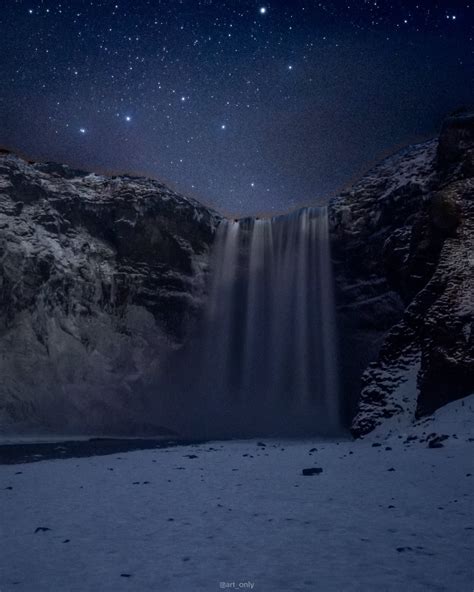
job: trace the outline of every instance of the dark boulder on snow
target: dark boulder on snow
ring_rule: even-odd
[[[322,468],[312,467],[314,468],[310,468],[304,469],[302,471],[302,475],[305,476],[312,476],[321,474],[323,471],[323,469]]]
[[[428,440],[428,448],[440,448],[444,447],[443,443],[441,443],[449,438],[449,436],[445,435],[433,435],[435,436],[431,436]]]

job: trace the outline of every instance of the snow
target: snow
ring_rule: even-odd
[[[471,590],[474,573],[472,563],[474,524],[472,498],[474,476],[473,456],[474,396],[441,409],[434,418],[424,419],[400,434],[393,431],[374,447],[374,437],[359,441],[264,441],[264,448],[255,441],[232,441],[87,458],[49,461],[0,467],[0,517],[2,548],[0,559],[0,588],[5,591],[52,592],[132,591],[141,592],[195,592],[233,588],[277,592],[343,592],[456,591]],[[429,448],[423,438],[434,432],[449,435],[442,448]],[[302,468],[322,467],[321,475],[303,477]],[[34,533],[39,526],[51,529]]]
[[[370,183],[380,183],[380,179],[385,179],[387,184],[386,189],[378,197],[379,200],[383,200],[402,188],[411,183],[415,183],[424,186],[429,184],[434,177],[433,166],[433,162],[436,157],[436,152],[439,140],[436,139],[410,146],[400,151],[384,160],[365,175],[361,180],[356,183],[355,187],[359,188]]]

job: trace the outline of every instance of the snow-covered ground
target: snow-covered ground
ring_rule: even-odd
[[[474,446],[473,435],[474,397],[442,409],[433,420],[382,439],[380,435],[359,442],[285,441],[235,441],[78,459],[58,460],[0,467],[0,590],[38,592],[194,592],[227,589],[251,589],[264,592],[398,592],[437,591],[470,592],[474,585],[473,551],[474,521],[472,498],[474,479]],[[428,448],[426,437],[432,433],[449,436],[439,448]],[[302,476],[302,468],[322,467],[322,474]]]

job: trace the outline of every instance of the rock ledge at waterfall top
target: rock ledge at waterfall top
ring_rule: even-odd
[[[473,328],[474,288],[474,113],[462,113],[448,118],[443,125],[440,138],[408,148],[387,159],[365,176],[352,188],[334,200],[330,209],[341,324],[344,330],[341,346],[342,359],[355,359],[354,365],[348,369],[346,387],[354,390],[357,405],[352,427],[353,434],[360,437],[383,424],[384,428],[411,423],[414,418],[430,413],[446,403],[474,393],[474,333]],[[360,381],[356,373],[368,363]]]
[[[165,353],[182,341],[186,321],[200,307],[208,252],[220,216],[195,201],[177,194],[157,181],[127,176],[106,177],[75,170],[63,165],[31,163],[4,151],[0,155],[0,409],[0,429],[21,431],[41,427],[64,433],[78,431],[119,433],[125,425],[127,433],[156,431],[156,426],[146,424],[141,413],[141,398],[156,374]]]

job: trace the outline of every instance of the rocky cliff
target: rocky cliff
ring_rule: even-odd
[[[2,153],[0,159],[0,424],[2,431],[44,428],[64,432],[121,432],[156,432],[160,427],[144,421],[142,397],[156,377],[165,353],[182,343],[188,321],[199,308],[202,297],[208,252],[220,217],[197,202],[177,194],[156,181],[130,177],[105,177],[74,170],[65,166],[27,162],[9,153]]]
[[[446,119],[439,138],[404,150],[380,164],[353,187],[332,202],[331,215],[335,260],[338,282],[339,306],[346,392],[353,394],[349,415],[354,416],[352,431],[357,436],[370,432],[382,423],[389,425],[412,420],[416,416],[430,413],[447,402],[472,394],[474,390],[474,334],[472,330],[474,303],[473,276],[474,254],[474,114],[462,113]],[[360,369],[368,365],[360,378]]]
[[[177,194],[156,181],[139,178],[98,176],[55,164],[36,164],[4,152],[0,157],[0,432],[46,429],[55,432],[154,433],[166,430],[149,417],[149,397],[160,397],[159,386],[170,367],[168,356],[185,342],[187,331],[204,303],[209,253],[220,216],[197,202]],[[357,437],[380,427],[407,421],[474,392],[473,332],[474,198],[474,114],[463,113],[447,118],[439,138],[407,148],[382,162],[352,187],[333,200],[328,210],[336,280],[342,384],[346,407],[346,420]]]

